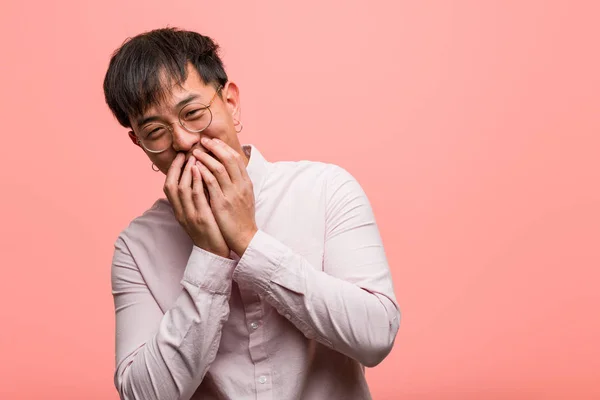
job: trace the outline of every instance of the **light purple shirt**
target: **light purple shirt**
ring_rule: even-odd
[[[240,260],[232,251],[230,260],[197,248],[175,218],[169,201],[161,199],[128,226],[116,240],[112,268],[112,290],[116,313],[116,360],[115,385],[122,399],[133,400],[208,399],[304,400],[371,399],[364,373],[364,366],[372,367],[382,361],[391,350],[399,325],[399,311],[382,242],[370,204],[362,188],[349,172],[337,165],[310,161],[269,163],[252,144],[243,147],[250,157],[247,171],[253,183],[258,231]]]

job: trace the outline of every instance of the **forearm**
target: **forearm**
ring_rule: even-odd
[[[122,400],[181,399],[189,399],[200,384],[216,355],[220,341],[222,327],[229,315],[229,298],[231,290],[231,274],[235,265],[233,261],[220,261],[222,265],[205,265],[207,254],[195,248],[193,252],[181,283],[183,289],[172,308],[168,310],[157,321],[154,309],[149,308],[143,288],[123,275],[121,283],[129,281],[130,285],[116,291],[115,299],[117,304],[117,345],[119,358],[115,375],[115,384]],[[147,340],[141,342],[139,332],[153,332]],[[136,346],[132,344],[142,342]]]
[[[136,399],[188,399],[200,384],[208,368],[215,358],[220,340],[222,326],[229,314],[228,295],[202,293],[200,289],[186,282],[184,290],[174,307],[166,312],[157,333],[144,345],[123,361],[117,373],[116,384],[123,399],[131,400]]]
[[[377,365],[390,351],[399,325],[399,312],[394,298],[384,293],[366,289],[358,285],[328,274],[313,267],[307,260],[264,232],[259,231],[236,268],[234,278],[240,285],[250,287],[261,295],[283,315],[291,321],[307,338],[314,339],[369,366]]]

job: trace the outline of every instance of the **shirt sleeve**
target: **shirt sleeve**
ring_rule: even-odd
[[[342,167],[333,166],[332,176],[328,180],[326,198],[326,227],[323,266],[312,266],[306,259],[272,236],[261,230],[256,233],[237,265],[233,277],[240,285],[252,287],[289,320],[308,338],[317,340],[325,345],[357,360],[369,368],[381,362],[391,351],[399,326],[400,313],[395,297],[388,264],[379,232],[371,206],[364,191],[354,177]]]
[[[222,327],[229,315],[229,300],[232,282],[232,275],[236,262],[213,254],[194,246],[187,264],[181,284],[183,289],[172,308],[163,313],[147,286],[122,236],[116,240],[111,272],[111,279],[116,318],[116,367],[114,382],[121,400],[152,400],[189,399],[200,384],[208,368],[215,359],[220,340]]]

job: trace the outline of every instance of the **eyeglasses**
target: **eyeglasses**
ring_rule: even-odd
[[[178,116],[179,124],[187,131],[193,133],[198,133],[203,131],[208,128],[212,121],[213,117],[210,108],[217,95],[221,90],[223,86],[219,86],[207,106],[198,102],[188,104],[181,109]],[[154,122],[146,125],[142,128],[138,137],[138,143],[147,151],[151,153],[160,153],[165,151],[171,147],[173,142],[173,131],[172,124],[166,124],[158,122]]]

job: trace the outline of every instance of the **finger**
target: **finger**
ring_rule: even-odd
[[[193,165],[192,170],[192,197],[195,207],[202,215],[210,210],[210,206],[207,199],[206,194],[206,188],[202,179],[202,176],[198,165]]]
[[[239,178],[242,179],[249,177],[246,170],[246,157],[235,150],[229,146],[225,144],[226,148],[232,155],[234,162],[234,166],[239,174]]]
[[[217,180],[218,183],[221,187],[224,190],[232,185],[232,182],[228,172],[224,165],[222,164],[216,159],[208,154],[203,152],[199,152],[198,157],[199,161],[206,167]]]
[[[250,181],[250,178],[247,172],[247,160],[245,156],[240,155],[236,160],[240,171],[241,177],[246,180]],[[231,151],[236,151],[232,149],[231,149]]]
[[[241,177],[241,174],[237,160],[241,158],[241,155],[224,142],[218,139],[213,139],[203,138],[202,144],[210,151],[214,154],[218,161],[224,166],[227,171],[231,181],[235,183],[240,181]]]
[[[188,159],[188,161],[186,164],[181,178],[179,182],[178,189],[178,193],[181,203],[183,211],[185,216],[190,217],[195,216],[195,206],[193,202],[192,195],[192,175],[191,171],[192,167],[196,162],[196,160],[193,156]]]
[[[178,153],[168,170],[167,173],[163,190],[174,210],[175,215],[178,219],[183,213],[181,203],[177,194],[177,189],[182,166],[185,160],[185,155],[182,153]]]
[[[202,179],[208,190],[211,201],[210,199],[211,206],[215,200],[223,197],[223,193],[218,181],[212,173],[205,165],[198,161],[197,165],[202,175]]]

